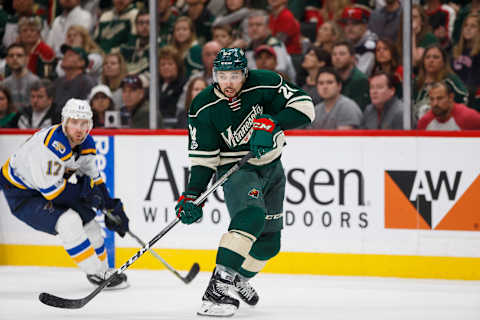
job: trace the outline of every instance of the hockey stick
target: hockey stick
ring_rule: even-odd
[[[56,296],[48,293],[42,292],[39,296],[40,301],[45,304],[53,307],[71,309],[78,309],[83,307],[97,295],[120,274],[122,273],[149,249],[178,223],[181,219],[175,219],[161,231],[142,248],[123,265],[107,278],[104,282],[88,295],[86,297],[78,299],[69,299]],[[195,205],[199,205],[213,192],[228,179],[228,177],[238,170],[242,166],[251,158],[254,156],[250,151],[248,154],[243,157],[240,161],[233,166],[218,180],[208,189],[197,198],[194,202]]]
[[[182,277],[177,270],[176,270],[171,266],[158,254],[150,248],[147,250],[156,258],[161,261],[161,262],[165,267],[186,284],[190,283],[194,279],[198,273],[200,269],[199,264],[195,262],[192,266],[188,273],[185,277]],[[118,225],[121,223],[120,218],[115,216],[107,210],[103,210],[103,213],[109,217],[114,223]],[[140,239],[139,237],[129,230],[126,232],[139,243],[142,247],[146,246],[145,242]]]

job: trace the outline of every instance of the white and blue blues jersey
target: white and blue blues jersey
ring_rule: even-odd
[[[58,197],[65,190],[69,176],[74,173],[80,176],[86,175],[90,177],[95,184],[102,184],[103,180],[98,169],[96,162],[96,150],[95,143],[91,135],[87,136],[83,143],[73,150],[72,149],[68,140],[62,129],[62,125],[58,124],[37,132],[26,141],[6,162],[2,167],[2,175],[14,186],[20,189],[27,190],[38,190],[46,200],[52,200]]]

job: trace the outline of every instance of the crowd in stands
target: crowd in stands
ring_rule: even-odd
[[[452,0],[448,3],[441,0],[414,0],[412,8],[412,97],[404,97],[402,88],[403,22],[402,0],[157,0],[158,70],[154,75],[150,74],[150,16],[147,0],[4,0],[0,2],[0,128],[43,128],[60,121],[61,108],[69,98],[87,99],[93,108],[95,128],[149,128],[149,89],[151,77],[158,78],[157,128],[186,128],[189,105],[197,93],[213,83],[212,70],[214,57],[222,47],[240,47],[245,49],[250,69],[269,69],[305,90],[315,103],[316,120],[305,129],[404,129],[403,99],[412,100],[412,128],[432,130],[480,129],[480,0]]]

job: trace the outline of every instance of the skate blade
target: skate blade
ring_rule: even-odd
[[[105,291],[113,291],[126,289],[130,287],[130,284],[127,282],[123,282],[118,285],[114,287],[106,287],[102,290]],[[98,285],[92,284],[94,287],[98,287]]]
[[[197,315],[201,316],[218,317],[232,317],[235,313],[237,309],[235,306],[231,305],[227,305],[223,304],[224,305],[217,304],[210,301],[202,301],[202,304],[199,311],[197,311]]]

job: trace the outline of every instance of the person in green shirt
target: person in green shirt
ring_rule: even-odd
[[[19,115],[14,109],[9,89],[3,86],[0,86],[0,128],[15,128]]]

